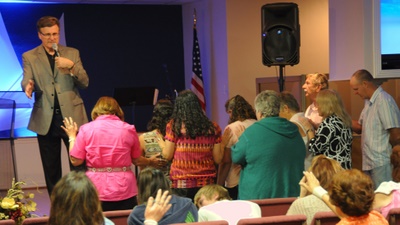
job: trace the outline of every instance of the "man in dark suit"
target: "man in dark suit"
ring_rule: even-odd
[[[76,49],[59,45],[59,36],[60,28],[58,19],[50,16],[46,16],[39,19],[37,23],[38,38],[42,41],[41,45],[23,54],[23,78],[21,85],[28,98],[32,98],[32,93],[35,92],[35,101],[29,122],[28,129],[37,133],[40,152],[46,183],[49,194],[51,194],[53,187],[62,176],[61,157],[61,139],[69,150],[69,142],[68,137],[61,128],[63,124],[63,118],[68,117],[72,117],[76,123],[80,126],[88,121],[83,101],[78,91],[78,88],[87,88],[89,81],[88,75],[83,67],[78,50]],[[71,170],[75,168],[70,164]]]

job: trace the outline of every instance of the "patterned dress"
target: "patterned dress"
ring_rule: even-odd
[[[213,157],[213,152],[214,144],[219,144],[221,141],[221,129],[218,124],[214,123],[215,131],[215,135],[207,136],[199,136],[194,139],[184,136],[176,136],[172,130],[173,121],[170,121],[167,125],[165,139],[175,143],[175,150],[170,171],[170,178],[172,182],[172,188],[191,188],[202,187],[209,184],[215,183],[216,171],[215,163]]]
[[[335,115],[331,115],[323,120],[317,130],[314,138],[310,140],[309,149],[314,155],[318,155],[323,154],[328,157],[334,159],[339,162],[344,169],[351,169],[351,156],[352,136],[352,132],[350,127],[346,127],[341,119]]]

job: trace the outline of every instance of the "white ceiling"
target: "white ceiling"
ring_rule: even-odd
[[[10,1],[6,0],[2,0],[1,2],[19,2],[40,3],[61,3],[82,4],[130,4],[151,5],[181,5],[185,3],[189,3],[197,0],[14,0]]]

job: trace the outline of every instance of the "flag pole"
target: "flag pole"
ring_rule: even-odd
[[[196,27],[197,19],[196,10],[194,7],[193,18],[193,25],[195,29]]]

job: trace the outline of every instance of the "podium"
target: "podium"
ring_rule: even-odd
[[[16,149],[15,144],[15,140],[19,138],[32,137],[36,137],[35,133],[27,129],[27,127],[34,102],[34,92],[32,98],[32,99],[27,98],[23,91],[0,91],[0,178],[0,189],[7,189],[11,187],[12,178],[18,179],[18,170]]]
[[[18,181],[15,160],[14,130],[15,116],[15,112],[16,104],[14,100],[10,99],[0,98],[0,147],[0,175],[1,179],[0,184],[0,190],[5,190],[11,188],[11,183],[13,177]]]
[[[152,116],[153,107],[157,100],[158,96],[158,90],[154,87],[123,87],[121,88],[114,88],[114,97],[124,112],[125,116],[125,122],[135,125],[136,130],[139,132],[143,132],[147,131],[147,124],[150,120]]]

